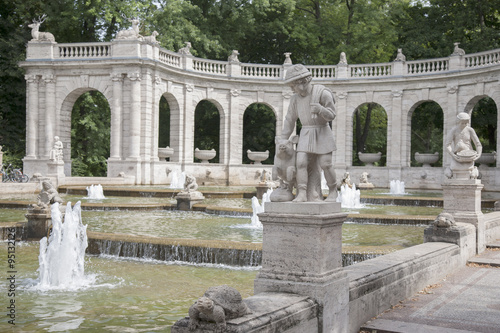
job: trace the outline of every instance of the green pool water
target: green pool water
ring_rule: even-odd
[[[31,286],[36,283],[38,263],[38,243],[24,242],[16,244],[16,290],[15,294],[16,314],[15,328],[10,329],[4,311],[0,322],[1,332],[66,332],[70,331],[89,332],[170,332],[169,327],[176,321],[186,315],[191,304],[211,286],[227,284],[239,290],[244,298],[253,295],[253,281],[257,273],[256,270],[210,267],[110,258],[86,257],[85,268],[86,275],[96,275],[96,281],[85,289],[74,291],[37,291]],[[6,263],[2,261],[2,278],[0,284],[0,303],[3,309],[11,300],[6,291],[8,287],[5,275],[7,270]],[[0,245],[0,254],[4,257],[7,253],[7,244],[3,241]]]

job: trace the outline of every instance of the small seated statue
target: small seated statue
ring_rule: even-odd
[[[54,138],[54,142],[52,150],[50,152],[50,159],[55,162],[59,162],[63,160],[63,145],[58,136],[55,136]]]
[[[216,328],[215,332],[220,333],[224,332],[226,328],[226,320],[241,317],[251,312],[243,301],[240,293],[235,289],[226,285],[220,285],[222,286],[211,287],[189,308],[189,317],[190,317],[188,329],[193,332],[199,325],[200,327],[200,321],[216,322]]]
[[[32,208],[39,209],[45,209],[49,206],[47,205],[57,202],[61,204],[63,203],[63,201],[60,197],[58,192],[57,191],[53,186],[50,181],[46,180],[43,181],[42,182],[42,190],[38,196],[37,199],[37,204],[32,206],[34,207]]]
[[[198,185],[194,176],[190,175],[186,175],[184,187],[184,191],[187,192],[193,192],[197,191],[198,187]]]

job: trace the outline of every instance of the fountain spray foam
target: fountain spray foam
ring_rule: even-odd
[[[87,190],[87,195],[86,199],[106,199],[103,193],[103,189],[101,185],[99,184],[97,185],[91,185],[91,186],[86,188]]]
[[[76,203],[73,210],[69,201],[66,208],[64,224],[62,220],[62,216],[58,203],[54,203],[51,207],[52,223],[52,231],[48,239],[45,237],[40,240],[39,269],[39,282],[36,288],[41,290],[50,289],[77,289],[87,286],[92,283],[84,274],[84,263],[85,251],[88,245],[86,231],[87,226],[82,224],[81,219],[81,211],[80,202]]]

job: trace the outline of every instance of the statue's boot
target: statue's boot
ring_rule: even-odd
[[[325,201],[330,202],[336,202],[336,200],[338,195],[337,188],[336,184],[332,185],[328,185],[329,189],[329,193]]]
[[[297,187],[297,195],[293,202],[306,202],[307,200],[307,185],[299,184]]]

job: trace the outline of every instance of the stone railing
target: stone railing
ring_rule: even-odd
[[[355,78],[360,77],[364,78],[369,77],[375,77],[392,76],[392,63],[381,63],[379,64],[373,64],[351,65],[348,66],[350,75],[350,77]]]
[[[168,65],[175,67],[181,67],[181,55],[177,53],[163,49],[159,49],[159,61]]]
[[[449,69],[449,58],[440,58],[438,59],[425,60],[417,61],[410,61],[406,62],[407,68],[406,66],[407,72],[404,74],[410,75],[425,74],[441,72],[448,71]]]
[[[495,50],[483,52],[467,55],[464,56],[465,60],[465,68],[475,68],[490,65],[500,64],[500,49]]]
[[[167,50],[152,44],[137,40],[128,40],[97,43],[42,43],[28,42],[27,60],[50,60],[54,59],[89,60],[140,58],[145,60],[150,59],[164,64],[173,67],[204,75],[235,77],[253,79],[275,80],[280,81],[284,79],[286,71],[290,64],[277,65],[265,64],[256,64],[213,60],[195,57],[189,54],[183,54]],[[488,66],[500,65],[500,49],[497,49],[473,54],[459,55],[454,54],[444,58],[408,61],[397,61],[385,63],[367,64],[310,65],[306,66],[312,73],[313,78],[322,80],[355,78],[364,79],[405,76],[441,74],[451,71],[482,68]]]
[[[241,76],[246,77],[268,78],[277,79],[282,78],[282,72],[283,66],[279,65],[263,65],[257,64],[241,63]]]
[[[69,43],[65,44],[57,44],[56,48],[55,57],[68,59],[69,58],[74,59],[97,58],[101,59],[104,58],[111,58],[112,43]]]
[[[197,72],[215,75],[227,75],[227,66],[228,62],[210,60],[199,58],[193,58],[192,64],[193,70]]]

